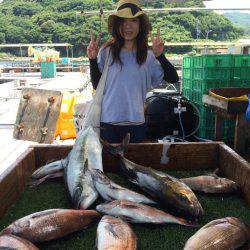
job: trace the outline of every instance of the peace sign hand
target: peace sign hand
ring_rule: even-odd
[[[152,49],[155,56],[156,57],[160,56],[163,53],[164,49],[164,42],[162,38],[160,36],[160,29],[158,26],[157,31],[157,36],[155,37],[151,34],[153,33],[150,34],[152,43]]]
[[[92,31],[90,34],[90,42],[88,47],[87,48],[87,54],[89,59],[93,59],[97,58],[98,53],[99,51],[99,47],[98,45],[101,38],[101,33],[98,33],[98,35],[95,41],[94,38]]]

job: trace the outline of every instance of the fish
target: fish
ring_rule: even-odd
[[[248,241],[250,240],[250,233],[249,228],[242,221],[237,218],[233,217],[227,217],[225,218],[218,219],[210,222],[197,231],[191,238],[189,238],[185,245],[184,250],[214,250],[222,250],[237,249],[242,246]]]
[[[96,208],[97,211],[101,213],[120,218],[131,223],[141,223],[164,224],[177,224],[185,226],[197,226],[182,218],[175,217],[167,213],[156,208],[150,207],[150,206],[134,202],[123,200],[115,200],[109,203],[99,204]]]
[[[96,248],[99,250],[136,250],[137,248],[137,238],[135,234],[129,225],[125,222],[120,219],[105,215],[102,218],[98,225],[97,230]]]
[[[28,241],[22,238],[18,237],[14,235],[8,234],[10,235],[4,235],[0,236],[0,249],[4,250],[39,250],[35,245]]]
[[[112,181],[101,171],[96,169],[92,169],[90,172],[96,189],[103,199],[107,201],[118,200],[126,200],[131,201],[148,204],[154,204],[156,203],[152,200],[143,195],[118,185]]]
[[[235,192],[239,190],[239,185],[235,182],[231,180],[214,176],[208,176],[210,175],[206,176],[199,176],[187,178],[185,178],[179,179],[182,181],[194,191],[197,191],[207,193],[231,193]]]
[[[79,132],[79,135],[70,154],[68,165],[65,167],[64,171],[65,181],[72,200],[75,208],[80,209],[86,209],[94,203],[98,197],[98,193],[95,188],[93,182],[89,169],[94,169],[103,170],[102,159],[102,146],[99,140],[99,136],[95,133],[92,127],[88,127],[88,128]]]
[[[152,168],[143,166],[135,163],[125,158],[123,153],[129,141],[129,136],[126,136],[121,145],[117,147],[112,146],[106,142],[102,141],[105,150],[109,151],[112,154],[118,156],[119,160],[120,167],[122,171],[130,181],[138,186],[152,197],[152,198],[160,203],[169,211],[172,213],[178,214],[179,216],[188,217],[196,219],[200,218],[204,213],[203,209],[200,203],[192,190],[184,183],[178,179],[169,175],[165,173],[161,175],[161,172],[152,169]]]
[[[15,221],[0,232],[0,235],[11,234],[25,239],[33,243],[38,242],[42,242],[51,240],[59,238],[74,232],[88,228],[91,224],[95,222],[100,218],[100,214],[94,210],[83,210],[61,209],[50,209],[31,214],[24,217]]]

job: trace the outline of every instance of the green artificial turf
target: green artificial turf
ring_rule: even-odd
[[[11,208],[0,222],[0,230],[15,220],[38,211],[54,208],[72,208],[63,180],[53,180],[42,184],[35,189],[27,187],[21,196]],[[183,249],[185,242],[199,229],[175,225],[145,225],[133,224],[132,227],[138,238],[138,249],[153,249],[161,250]],[[198,198],[203,207],[205,214],[199,223],[202,226],[212,220],[229,216],[233,216],[242,219],[245,223],[250,224],[250,211],[247,207],[243,199],[239,194],[231,195],[211,195],[197,194]],[[77,232],[63,238],[36,245],[41,249],[61,249],[81,249],[92,250],[95,244],[97,224],[83,231]],[[121,185],[134,190],[140,191],[136,186],[128,182],[126,178],[118,175],[109,173],[108,175],[112,180]],[[205,173],[201,171],[168,171],[168,173],[176,177],[185,177],[196,176]],[[103,201],[100,198],[95,205]]]

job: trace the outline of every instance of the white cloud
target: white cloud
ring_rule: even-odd
[[[204,1],[204,3],[206,7],[215,8],[250,8],[250,0],[213,0],[211,1]]]

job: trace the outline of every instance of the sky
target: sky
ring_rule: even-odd
[[[211,1],[204,1],[205,6],[211,8],[249,8],[250,10],[250,0],[213,0]],[[249,11],[248,12],[249,14]]]

